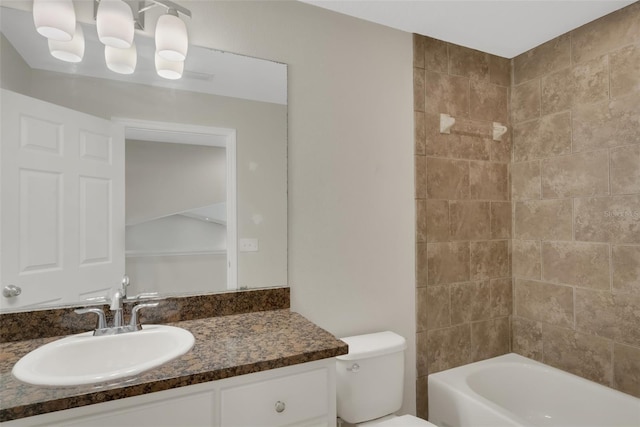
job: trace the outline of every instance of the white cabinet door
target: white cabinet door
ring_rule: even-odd
[[[0,308],[7,309],[75,302],[97,295],[106,295],[109,289],[118,285],[124,272],[124,132],[122,125],[2,89],[1,96],[1,133],[0,156],[1,193],[0,248],[0,286],[15,285],[23,289],[20,297],[0,298]]]

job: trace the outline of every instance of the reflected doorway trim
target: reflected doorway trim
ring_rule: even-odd
[[[236,291],[238,270],[237,265],[238,254],[237,249],[237,193],[236,170],[236,129],[231,129],[178,123],[150,121],[115,117],[111,119],[124,127],[125,139],[133,139],[162,142],[224,147],[226,152],[227,231],[227,289]]]

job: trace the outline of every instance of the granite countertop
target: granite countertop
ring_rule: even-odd
[[[286,310],[275,310],[176,322],[168,324],[189,330],[195,337],[194,347],[186,354],[159,367],[116,382],[72,387],[46,387],[29,385],[16,380],[11,373],[12,367],[22,356],[44,344],[62,337],[33,339],[0,344],[0,422],[129,397],[251,373],[313,361],[345,354],[349,351],[347,345],[299,314]]]

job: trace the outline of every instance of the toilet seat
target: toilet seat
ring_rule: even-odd
[[[425,420],[416,417],[411,415],[402,415],[404,416],[395,417],[383,420],[379,422],[374,422],[376,421],[366,423],[363,425],[374,427],[438,427],[433,424]]]

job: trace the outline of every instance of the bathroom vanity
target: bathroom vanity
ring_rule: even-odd
[[[12,376],[11,369],[15,362],[30,351],[57,338],[41,338],[0,344],[0,359],[2,386],[0,393],[0,421],[7,426],[102,426],[106,425],[167,426],[223,426],[294,425],[327,426],[335,425],[335,356],[348,353],[347,345],[298,314],[287,310],[272,310],[168,323],[188,330],[195,336],[195,345],[188,353],[161,366],[115,383],[96,384],[70,387],[41,387],[21,383]]]

